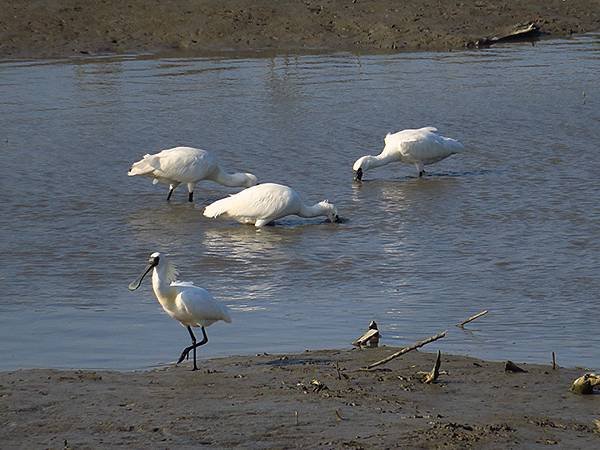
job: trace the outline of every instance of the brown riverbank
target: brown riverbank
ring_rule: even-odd
[[[519,23],[534,22],[551,37],[600,30],[600,0],[487,0],[467,1],[445,0],[290,0],[158,0],[105,0],[94,2],[78,0],[13,1],[0,0],[0,57],[40,57],[88,54],[158,52],[184,51],[196,54],[257,51],[276,53],[321,51],[359,51],[443,50],[464,48],[466,42],[489,36],[502,35]]]
[[[570,383],[584,370],[522,364],[528,373],[505,373],[503,364],[464,357],[442,355],[442,369],[449,372],[432,385],[421,384],[415,372],[430,370],[436,356],[431,353],[412,352],[371,372],[357,370],[391,353],[392,347],[370,350],[334,351],[315,351],[285,356],[233,357],[203,361],[199,372],[191,372],[189,365],[141,372],[30,370],[0,373],[0,440],[5,448],[110,448],[118,446],[130,448],[421,448],[544,448],[597,448],[600,444],[600,435],[593,421],[598,418],[600,395],[580,396],[569,392]],[[327,386],[318,390],[311,380],[317,380]]]

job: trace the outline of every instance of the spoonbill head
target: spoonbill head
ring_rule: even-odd
[[[159,265],[160,259],[161,254],[159,252],[155,252],[150,255],[147,266],[138,278],[129,284],[128,289],[131,291],[137,290],[141,285],[143,278],[155,267]]]
[[[375,157],[370,155],[360,157],[358,160],[356,160],[353,166],[353,173],[355,181],[361,181],[364,173],[366,171],[371,167],[371,161],[375,159]]]
[[[323,200],[317,204],[320,208],[325,214],[329,221],[333,223],[339,222],[340,220],[336,206],[327,200]]]
[[[165,254],[158,252],[150,254],[147,266],[138,278],[129,285],[129,290],[133,291],[139,288],[145,276],[152,270],[152,283],[154,294],[165,312],[188,330],[192,341],[192,345],[184,348],[177,362],[178,363],[189,357],[189,352],[193,350],[194,370],[198,370],[196,359],[196,348],[207,343],[208,339],[205,328],[218,321],[232,322],[228,308],[216,300],[206,289],[196,286],[190,282],[178,281],[178,271]],[[191,327],[200,327],[203,334],[203,340],[198,343]]]
[[[177,147],[168,149],[155,154],[146,154],[141,160],[132,164],[127,176],[146,176],[153,179],[153,184],[160,183],[169,185],[168,201],[171,197],[174,190],[182,183],[186,184],[188,189],[188,200],[192,203],[194,190],[197,182],[203,180],[210,180],[226,186],[235,187],[250,187],[257,184],[257,177],[250,173],[237,173],[229,174],[222,169],[214,155],[204,150],[190,147]]]

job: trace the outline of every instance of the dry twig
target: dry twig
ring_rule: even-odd
[[[480,317],[488,313],[488,310],[485,310],[472,316],[468,318],[462,322],[458,324],[457,325],[457,326],[462,328],[468,323],[475,320]]]
[[[447,330],[443,332],[425,339],[414,344],[412,346],[406,347],[395,353],[385,358],[370,365],[362,370],[370,370],[378,366],[386,363],[404,354],[421,347],[427,344],[442,338],[446,336]]]
[[[432,369],[425,377],[423,381],[424,383],[429,384],[437,380],[437,379],[439,375],[439,369],[441,365],[441,352],[438,350],[436,361],[433,368]]]

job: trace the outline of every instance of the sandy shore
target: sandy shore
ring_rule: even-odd
[[[445,0],[274,0],[134,0],[116,1],[50,0],[40,1],[18,0],[0,0],[0,58],[64,56],[84,54],[159,52],[183,51],[196,54],[257,51],[276,53],[324,51],[356,51],[443,50],[464,48],[466,42],[506,33],[517,23],[536,22],[549,36],[565,36],[569,34],[600,30],[600,6],[598,0],[487,0],[467,1]]]
[[[315,351],[283,356],[232,357],[202,361],[202,371],[192,372],[189,365],[141,372],[30,370],[0,373],[0,440],[5,448],[108,448],[119,446],[130,448],[299,448],[532,448],[556,445],[561,448],[599,448],[600,436],[592,420],[599,418],[599,395],[581,396],[568,392],[571,381],[583,373],[583,369],[553,369],[548,366],[522,364],[529,373],[506,373],[502,362],[490,362],[464,357],[442,356],[442,369],[449,372],[432,385],[421,384],[415,372],[431,370],[435,355],[413,351],[371,372],[359,371],[362,367],[391,353],[393,349],[388,347],[369,350]],[[317,380],[326,386],[318,391],[311,380]]]

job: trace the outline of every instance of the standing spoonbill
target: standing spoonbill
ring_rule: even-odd
[[[387,134],[384,140],[385,146],[381,153],[375,156],[367,155],[360,158],[353,165],[354,181],[361,181],[365,171],[397,161],[407,164],[415,164],[420,178],[425,174],[424,166],[438,162],[453,154],[462,152],[465,148],[459,141],[439,135],[435,127],[426,127],[418,129],[408,129],[392,134]]]
[[[265,183],[251,187],[231,196],[219,200],[207,206],[204,211],[204,217],[215,218],[222,216],[230,218],[245,224],[254,224],[257,228],[262,227],[284,216],[295,215],[308,218],[319,216],[327,216],[331,222],[339,221],[336,207],[326,200],[320,202],[312,206],[305,205],[298,193],[290,187],[273,183]]]
[[[257,184],[257,177],[249,173],[237,173],[229,174],[221,169],[215,156],[205,150],[188,147],[174,147],[152,155],[148,154],[144,155],[143,159],[134,163],[128,173],[129,176],[143,175],[153,178],[153,185],[159,182],[170,185],[167,201],[171,198],[174,190],[182,183],[186,183],[189,192],[188,197],[189,202],[193,202],[193,194],[196,183],[201,180],[210,180],[231,187],[249,187]]]
[[[165,312],[186,327],[191,337],[192,345],[184,349],[177,362],[178,365],[185,358],[189,357],[189,352],[193,350],[193,371],[198,370],[196,360],[196,348],[207,343],[208,339],[205,328],[220,320],[230,323],[231,319],[228,308],[216,300],[208,291],[189,282],[177,281],[178,273],[176,268],[163,253],[156,252],[150,255],[147,267],[141,275],[127,287],[131,292],[139,288],[143,279],[149,271],[153,269],[152,284],[155,295]],[[203,341],[197,342],[191,327],[200,327],[203,334]]]

